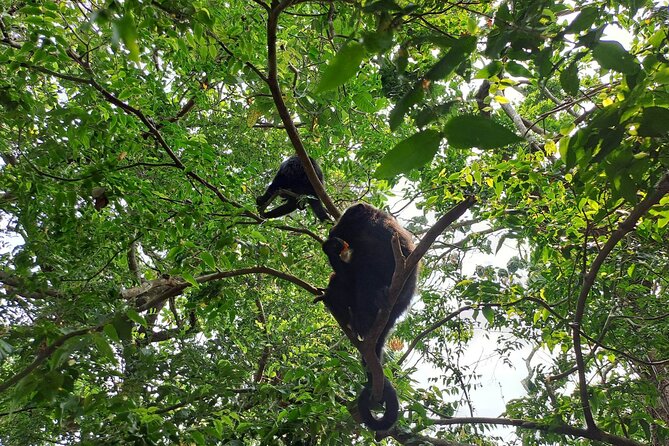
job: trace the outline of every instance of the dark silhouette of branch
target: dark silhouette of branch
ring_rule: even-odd
[[[284,225],[276,225],[275,227],[278,229],[299,233],[307,235],[315,240],[320,244],[322,244],[324,240],[319,236],[313,232],[305,228],[298,228],[290,226]]]
[[[299,134],[285,103],[278,80],[277,65],[277,34],[278,20],[282,11],[292,3],[288,1],[280,3],[273,2],[272,7],[269,11],[267,25],[268,69],[267,83],[272,94],[273,99],[290,140],[296,152],[302,163],[308,178],[314,188],[315,192],[326,207],[331,215],[337,220],[341,217],[341,213],[334,204],[318,178]]]
[[[61,298],[65,296],[61,292],[51,288],[41,288],[35,291],[28,291],[29,286],[25,284],[23,279],[14,276],[4,271],[0,271],[0,282],[11,288],[17,294],[30,299],[36,299]]]
[[[409,446],[419,444],[426,444],[436,446],[475,446],[473,443],[463,443],[455,441],[419,435],[411,432],[400,431],[396,429],[393,429],[385,435],[391,437],[401,444]],[[378,437],[376,441],[380,441]]]
[[[616,86],[620,82],[616,81],[614,82],[600,85],[592,88],[583,94],[580,98],[573,99],[562,103],[550,110],[538,116],[529,127],[531,128],[536,126],[539,122],[545,119],[549,116],[556,113],[561,111],[568,110],[575,105],[583,101],[589,100],[592,95],[608,88]]]
[[[141,273],[139,269],[137,258],[137,239],[134,239],[129,245],[127,253],[128,265],[129,270],[132,275],[135,282],[137,284],[141,283],[142,279]]]
[[[95,327],[91,327],[73,331],[60,337],[50,344],[40,349],[37,355],[31,364],[2,383],[0,385],[0,393],[8,389],[17,383],[23,378],[29,374],[45,361],[61,346],[68,340],[75,337],[82,336],[91,332],[98,331],[102,328],[103,325],[99,325]]]
[[[174,328],[157,332],[147,332],[147,338],[146,342],[153,343],[158,342],[162,342],[176,337],[183,332],[186,335],[194,333],[198,329],[197,319],[194,311],[189,312],[189,322],[190,324],[186,330],[181,327]]]
[[[588,430],[598,431],[590,406],[588,394],[585,365],[581,343],[581,324],[585,311],[587,297],[596,279],[599,270],[610,253],[621,239],[627,234],[635,229],[637,223],[642,216],[665,195],[669,192],[669,172],[665,174],[652,191],[636,206],[632,210],[626,220],[620,223],[617,229],[613,232],[592,263],[589,270],[585,275],[577,303],[574,318],[572,324],[574,349],[578,371],[579,391]]]
[[[262,380],[271,352],[271,346],[269,342],[269,334],[267,328],[267,323],[263,306],[260,298],[256,298],[255,301],[256,307],[258,311],[257,320],[262,328],[263,332],[267,339],[262,352],[261,357],[258,363],[258,367],[254,375],[253,382],[257,383]]]
[[[17,43],[12,41],[4,23],[2,19],[0,19],[0,32],[2,35],[2,39],[0,39],[0,43],[1,43],[16,49],[20,49],[21,45]]]
[[[92,85],[90,79],[84,78],[63,73],[56,72],[52,70],[36,65],[27,63],[25,62],[20,64],[22,66],[29,69],[61,79],[71,81],[76,83],[88,85]]]
[[[137,311],[144,311],[148,309],[153,308],[158,304],[166,299],[179,295],[187,288],[193,285],[190,283],[178,278],[167,278],[165,279],[157,279],[151,282],[129,290],[124,291],[123,295],[126,299],[147,296],[148,300],[139,307]],[[222,271],[210,274],[203,275],[196,278],[196,282],[200,284],[216,280],[233,277],[252,274],[265,274],[273,276],[292,283],[304,289],[308,292],[316,296],[320,295],[323,291],[298,278],[289,274],[264,266],[258,266],[227,271]]]
[[[35,410],[39,410],[41,408],[37,407],[32,406],[28,407],[23,408],[5,412],[0,412],[0,417],[10,416],[19,413]]]
[[[67,54],[90,76],[88,79],[55,72],[45,68],[28,64],[23,64],[28,68],[40,72],[51,75],[55,77],[90,86],[99,92],[107,101],[121,109],[126,113],[136,117],[147,127],[148,131],[155,140],[173,161],[175,166],[185,172],[186,176],[199,183],[214,193],[222,202],[230,205],[238,209],[243,209],[243,206],[229,199],[216,187],[200,176],[192,170],[188,170],[164,139],[157,126],[140,110],[126,103],[119,99],[94,80],[92,70],[89,65],[71,50],[67,50]],[[258,220],[261,218],[247,210],[243,210],[242,215]]]
[[[382,398],[384,382],[383,370],[380,361],[375,352],[375,347],[381,333],[386,325],[392,309],[400,294],[408,277],[414,269],[418,267],[419,262],[439,235],[468,210],[477,201],[471,196],[466,198],[438,220],[426,233],[411,254],[405,258],[402,253],[399,244],[399,238],[395,235],[392,242],[395,260],[395,269],[388,294],[388,305],[380,310],[370,332],[363,342],[356,345],[364,359],[372,378],[372,396],[377,402]]]
[[[407,350],[397,362],[401,364],[404,362],[414,349],[418,343],[428,335],[459,315],[466,311],[485,306],[493,306],[493,304],[489,304],[485,305],[466,305],[455,310],[443,318],[431,325],[416,336],[412,341],[408,347]],[[501,306],[498,304],[494,304],[494,306]]]
[[[478,424],[487,424],[494,425],[515,426],[524,429],[534,430],[589,439],[597,441],[601,441],[616,446],[643,446],[643,444],[633,440],[604,432],[595,432],[566,425],[560,425],[546,424],[538,422],[519,419],[472,417],[470,418],[456,418],[438,419],[432,420],[435,424],[444,426],[449,425]]]

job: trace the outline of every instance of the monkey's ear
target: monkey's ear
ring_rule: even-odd
[[[345,263],[350,263],[352,259],[353,251],[354,250],[350,248],[349,244],[345,241],[343,241],[343,246],[339,254],[340,259]]]

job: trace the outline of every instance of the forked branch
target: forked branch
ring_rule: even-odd
[[[477,200],[471,196],[466,198],[438,220],[423,237],[412,253],[405,258],[401,250],[397,234],[392,238],[393,251],[395,259],[395,269],[389,291],[388,305],[380,310],[369,334],[362,342],[354,342],[364,359],[367,365],[372,381],[372,397],[377,401],[382,400],[384,381],[383,370],[379,359],[376,355],[375,349],[378,339],[387,323],[392,309],[400,294],[406,281],[413,270],[418,267],[419,262],[439,235],[466,212]]]

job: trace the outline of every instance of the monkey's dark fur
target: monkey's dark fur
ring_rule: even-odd
[[[304,206],[296,196],[307,196],[306,200],[320,221],[328,220],[329,216],[318,198],[314,189],[307,176],[301,161],[298,156],[294,155],[282,162],[273,180],[263,195],[256,198],[256,202],[260,210],[260,215],[264,218],[277,218],[285,215],[299,208],[303,210]],[[279,192],[279,196],[286,201],[284,203],[265,213],[264,209],[269,203],[275,193],[280,190],[286,190],[292,192],[295,196]],[[319,180],[323,184],[323,174],[319,165],[314,159],[309,157]]]
[[[395,263],[391,240],[394,233],[398,233],[403,255],[408,256],[413,251],[414,247],[410,234],[390,215],[367,204],[356,204],[346,210],[338,222],[331,230],[328,238],[323,245],[323,250],[326,254],[334,271],[322,300],[340,324],[349,326],[358,336],[363,338],[369,333],[380,309],[388,305],[389,291],[395,267]],[[381,419],[374,418],[370,410],[371,387],[368,383],[358,399],[358,405],[361,416],[366,425],[377,431],[390,429],[397,419],[399,406],[395,390],[386,378],[384,386],[383,401],[385,405],[385,413]],[[407,310],[416,287],[417,271],[413,270],[407,279],[376,345],[376,354],[381,362],[386,338],[399,317]]]

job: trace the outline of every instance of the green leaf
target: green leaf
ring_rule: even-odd
[[[449,145],[453,147],[462,149],[476,147],[482,149],[490,149],[503,147],[509,144],[522,141],[523,139],[503,126],[486,117],[475,115],[464,115],[451,118],[445,126],[444,131]]]
[[[461,63],[473,52],[476,46],[476,38],[472,36],[467,36],[458,40],[453,46],[425,75],[426,79],[435,81],[447,78],[452,72],[456,70]]]
[[[12,345],[8,343],[1,339],[0,340],[0,361],[3,361],[11,355],[14,350]]]
[[[576,62],[572,62],[569,66],[560,73],[560,83],[562,87],[566,93],[572,96],[576,96],[578,93],[580,84],[580,80],[578,76],[578,66]]]
[[[115,30],[122,41],[130,53],[130,59],[135,62],[139,62],[139,57],[140,51],[138,43],[137,44],[138,35],[135,23],[132,15],[130,12],[126,12],[121,19],[115,22]]]
[[[440,132],[433,130],[426,130],[415,134],[399,143],[385,155],[374,175],[377,178],[390,178],[402,173],[407,173],[412,169],[420,167],[431,161],[438,149],[442,136]]]
[[[590,6],[584,8],[576,17],[565,29],[562,34],[576,34],[582,31],[586,30],[590,28],[597,18],[599,14],[599,8],[594,6]]]
[[[448,114],[455,104],[457,104],[457,101],[449,101],[434,107],[429,107],[425,109],[420,111],[415,118],[415,123],[417,127],[425,127],[426,125],[444,115]]]
[[[420,82],[419,82],[414,85],[414,87],[399,100],[389,117],[389,126],[391,130],[396,130],[403,121],[404,116],[413,105],[423,100],[424,96],[424,90]]]
[[[502,70],[503,66],[502,62],[498,61],[493,61],[478,71],[475,76],[476,79],[488,79],[499,74]]]
[[[205,445],[206,443],[206,439],[204,435],[201,432],[197,431],[194,431],[190,432],[191,439],[198,445]]]
[[[368,113],[373,113],[377,111],[376,105],[372,96],[369,92],[362,92],[357,94],[353,97],[353,101],[359,110]]]
[[[366,54],[364,46],[356,42],[352,42],[342,47],[322,73],[320,81],[315,91],[318,93],[336,88],[342,85],[357,73],[360,65]]]
[[[206,251],[205,251],[200,254],[200,258],[204,261],[207,266],[212,269],[215,270],[217,269],[216,262],[212,254]]]
[[[494,311],[491,307],[487,306],[486,306],[481,309],[482,313],[490,325],[494,322],[495,313]]]
[[[120,342],[120,339],[118,334],[113,324],[106,324],[103,328],[103,332],[112,340],[116,342]]]
[[[129,308],[126,313],[129,319],[145,327],[147,327],[147,322],[135,309]]]
[[[369,2],[362,10],[368,13],[372,12],[389,11],[398,11],[402,8],[395,2],[391,0],[379,0],[375,2]]]
[[[651,137],[660,137],[669,134],[669,109],[661,107],[648,107],[643,110],[640,123],[637,132],[638,136]]]
[[[105,338],[101,334],[97,333],[92,333],[92,339],[98,351],[102,356],[102,357],[106,359],[112,363],[116,363],[117,361],[113,350]]]
[[[364,33],[362,41],[365,49],[371,53],[379,53],[384,52],[388,50],[392,47],[393,43],[393,32],[389,28],[384,30],[378,30],[372,33]]]
[[[619,42],[613,41],[600,41],[593,49],[592,53],[593,57],[599,64],[602,68],[609,69],[625,74],[634,74],[638,72],[640,68],[635,58],[625,50],[623,46]]]
[[[194,287],[197,288],[201,286],[189,272],[184,271],[182,274],[183,279]]]
[[[112,322],[115,330],[119,338],[124,341],[130,340],[132,337],[132,324],[129,318],[124,315],[117,315]]]
[[[518,77],[532,78],[533,76],[531,72],[524,66],[517,62],[511,60],[506,63],[506,70],[509,74],[513,76]]]

